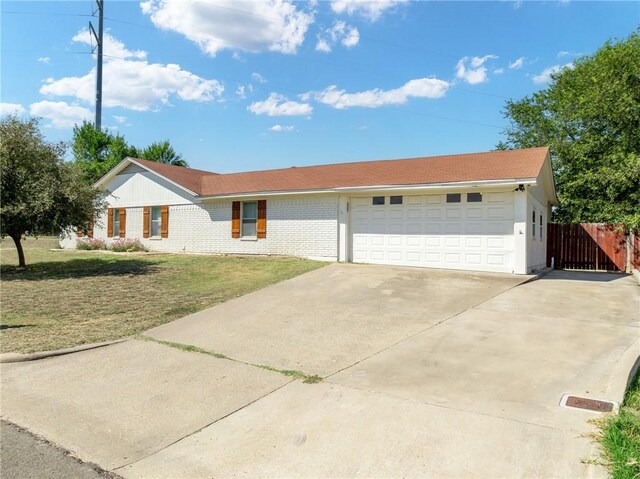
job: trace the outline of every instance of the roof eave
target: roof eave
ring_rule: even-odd
[[[333,193],[338,194],[361,193],[383,191],[401,191],[424,190],[452,188],[488,187],[493,186],[504,187],[517,186],[521,184],[530,185],[537,185],[537,178],[515,178],[513,179],[489,180],[419,184],[385,185],[370,185],[355,187],[341,187],[317,189],[283,190],[253,191],[214,195],[200,195],[200,199],[204,200],[209,199],[221,199],[266,196],[325,194]]]

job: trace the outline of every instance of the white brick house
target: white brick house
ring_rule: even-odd
[[[289,255],[316,259],[515,273],[524,274],[543,267],[546,261],[546,224],[556,199],[548,148],[435,157],[326,165],[231,174],[219,174],[128,158],[124,160],[96,184],[108,191],[109,210],[95,220],[90,235],[110,241],[122,237],[141,239],[151,251]],[[75,248],[76,236],[60,240],[64,248]]]

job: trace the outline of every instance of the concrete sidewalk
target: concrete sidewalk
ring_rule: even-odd
[[[77,454],[83,460],[97,464],[106,470],[111,470],[143,458],[220,419],[288,383],[291,379],[273,372],[201,354],[187,352],[147,341],[133,340],[101,348],[37,361],[0,365],[2,392],[1,416],[8,420],[42,436]]]

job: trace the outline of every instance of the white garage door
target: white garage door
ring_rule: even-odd
[[[450,195],[372,196],[351,199],[351,238],[352,260],[356,262],[501,272],[512,272],[514,260],[513,217],[513,192],[498,192],[472,193],[463,192]]]

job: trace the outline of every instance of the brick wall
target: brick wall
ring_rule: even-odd
[[[267,199],[267,238],[249,241],[231,238],[231,213],[232,201],[217,201],[198,204],[174,205],[169,207],[169,237],[161,239],[142,239],[143,207],[127,207],[126,236],[130,238],[140,238],[151,250],[177,252],[228,253],[239,254],[269,254],[331,259],[337,259],[338,241],[338,195],[323,195],[321,196],[291,196]],[[107,239],[106,224],[106,212],[94,227],[94,237]],[[74,247],[76,239],[72,236],[71,240],[62,241],[63,247]]]

